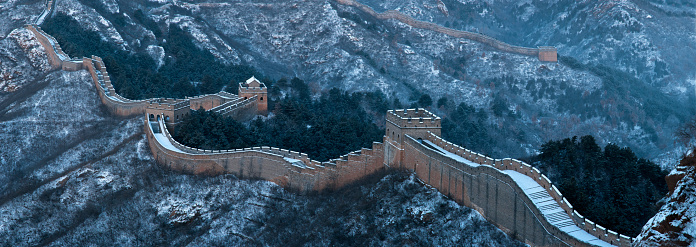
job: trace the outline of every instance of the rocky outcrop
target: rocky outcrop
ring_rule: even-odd
[[[669,188],[669,192],[666,203],[655,216],[648,221],[637,238],[636,243],[637,246],[691,246],[695,243],[696,237],[696,152],[692,152],[682,159],[678,167],[669,174],[666,179]]]

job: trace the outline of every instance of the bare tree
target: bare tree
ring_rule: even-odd
[[[675,134],[677,138],[678,139],[676,140],[685,145],[688,145],[692,140],[696,139],[696,116],[679,128],[677,130]]]

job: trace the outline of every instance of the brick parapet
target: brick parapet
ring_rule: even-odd
[[[412,137],[408,137],[406,144],[407,154],[415,154],[414,159],[418,160],[417,156],[419,152],[421,157],[426,157],[427,162],[420,157],[422,164],[428,164],[429,169],[418,169],[425,165],[416,165],[415,172],[420,175],[423,181],[438,189],[442,193],[448,195],[457,201],[467,206],[478,210],[487,218],[502,229],[508,229],[511,234],[523,234],[517,237],[533,242],[532,245],[551,246],[571,245],[572,246],[588,246],[588,243],[583,243],[557,228],[541,217],[542,213],[526,195],[524,192],[514,180],[494,167],[486,165],[474,167],[463,164],[451,157],[445,156],[433,150],[425,148],[418,148],[420,145],[418,141]],[[477,196],[484,196],[479,194],[470,195],[460,191],[461,194],[467,194],[463,197],[458,194],[456,186],[454,195],[451,192],[451,184],[443,183],[438,181],[447,181],[452,179],[445,179],[438,175],[433,176],[432,171],[433,167],[435,170],[450,170],[457,171],[454,173],[480,178],[488,176],[493,178],[497,181],[513,190],[516,198],[521,201],[525,209],[532,212],[534,221],[543,227],[544,235],[558,240],[542,240],[542,242],[534,242],[534,237],[520,233],[523,228],[516,228],[515,224],[511,225],[503,225],[492,218],[493,212],[487,213],[489,209],[486,205],[479,205],[473,202]],[[424,174],[428,173],[432,174],[429,176]],[[510,214],[505,217],[513,217]],[[434,168],[440,166],[445,168]],[[459,174],[454,177],[461,177]],[[529,222],[524,225],[528,226]]]

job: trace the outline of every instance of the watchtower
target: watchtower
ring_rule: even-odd
[[[441,118],[430,112],[422,108],[412,109],[389,110],[386,115],[385,156],[385,164],[392,166],[400,167],[403,156],[403,149],[404,141],[407,135],[413,138],[424,138],[430,132],[438,136],[441,136]]]
[[[539,46],[538,48],[539,52],[538,57],[540,61],[549,62],[557,62],[557,50],[555,47],[551,46]]]
[[[176,99],[166,98],[159,98],[148,101],[145,110],[148,117],[153,121],[161,117],[162,117],[167,127],[171,129],[183,120],[183,117],[191,113],[190,104],[189,100]]]
[[[267,88],[264,83],[263,83],[258,80],[253,76],[247,80],[239,84],[239,88],[238,92],[239,96],[246,100],[252,97],[257,96],[258,105],[258,114],[266,114],[268,109],[267,96]]]

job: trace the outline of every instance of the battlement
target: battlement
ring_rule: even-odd
[[[182,99],[164,98],[157,98],[148,101],[148,105],[147,106],[148,108],[164,110],[176,110],[182,108],[189,108],[190,104],[191,103],[187,100]]]
[[[423,108],[419,108],[417,109],[411,109],[389,110],[387,113],[387,121],[391,122],[396,126],[402,128],[423,128],[440,127],[441,122],[441,118]]]
[[[261,82],[253,76],[252,77],[248,79],[244,82],[240,83],[240,87],[247,88],[247,89],[262,88],[266,88],[265,84]]]
[[[441,131],[441,118],[423,108],[416,109],[409,109],[389,110],[386,115],[386,126],[385,141],[391,144],[387,149],[395,148],[395,150],[387,152],[390,155],[385,156],[385,163],[388,164],[395,161],[393,159],[400,157],[400,150],[406,135],[417,137],[422,137],[426,135],[430,132],[440,135]],[[397,165],[401,163],[401,161],[396,161]]]
[[[531,181],[536,182],[556,204],[561,211],[568,216],[566,221],[559,221],[548,224],[563,226],[558,228],[569,228],[572,224],[593,236],[594,240],[589,239],[587,237],[578,237],[585,242],[598,243],[602,241],[610,244],[620,246],[630,246],[634,239],[617,233],[607,229],[588,220],[578,213],[552,182],[543,174],[539,170],[524,162],[514,159],[509,158],[501,159],[494,159],[459,146],[443,139],[434,133],[430,133],[422,139],[433,144],[438,151],[433,153],[441,152],[437,156],[442,156],[442,160],[450,160],[446,162],[448,166],[454,166],[459,170],[472,170],[477,167],[476,165],[493,168],[494,170],[486,173],[490,175],[499,177],[507,171],[513,171],[524,176],[531,178]],[[549,203],[545,201],[543,209],[537,209],[540,211],[550,208]],[[458,158],[459,156],[469,162],[469,166],[464,165],[462,160]],[[576,241],[568,237],[562,241]],[[538,197],[541,192],[536,191],[534,196]],[[554,220],[560,219],[559,216],[554,216]],[[560,232],[553,235],[565,234]],[[556,210],[554,214],[558,215],[558,210]],[[530,186],[530,183],[524,186]],[[413,142],[413,138],[409,138]]]

